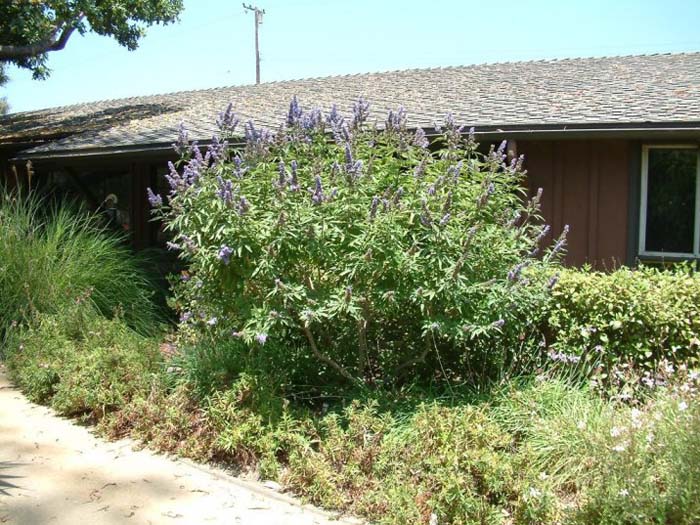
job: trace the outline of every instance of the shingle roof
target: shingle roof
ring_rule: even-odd
[[[214,132],[216,115],[231,101],[241,120],[252,119],[258,126],[277,128],[286,113],[290,99],[296,94],[303,107],[319,107],[326,111],[335,103],[346,112],[361,95],[372,103],[372,117],[381,122],[387,110],[403,105],[407,109],[411,126],[428,128],[450,111],[458,122],[477,127],[488,127],[610,124],[675,123],[700,122],[700,53],[668,54],[505,63],[443,68],[419,69],[295,80],[102,101],[8,115],[0,119],[0,144],[15,141],[48,141],[30,151],[34,153],[88,150],[169,143],[174,140],[179,122],[184,121],[193,139],[208,140]]]

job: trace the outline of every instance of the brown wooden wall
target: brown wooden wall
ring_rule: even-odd
[[[529,189],[532,194],[540,187],[544,188],[543,201],[543,212],[546,222],[551,225],[554,236],[558,235],[566,224],[570,225],[566,263],[570,265],[589,263],[600,269],[610,269],[625,263],[627,259],[629,188],[629,144],[622,140],[566,140],[526,142],[517,141],[518,154],[525,154]]]

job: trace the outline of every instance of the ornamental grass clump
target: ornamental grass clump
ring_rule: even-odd
[[[119,317],[131,327],[144,334],[155,334],[164,318],[154,299],[155,282],[145,270],[144,258],[134,254],[121,236],[107,231],[99,224],[98,217],[87,213],[68,203],[56,203],[37,195],[6,191],[0,188],[0,338],[12,327],[30,322],[37,313],[56,314],[78,301],[85,301],[95,306],[100,313],[108,317]]]
[[[434,130],[431,146],[424,131],[410,132],[405,109],[391,111],[382,126],[369,121],[369,104],[361,98],[345,116],[335,107],[325,116],[318,110],[303,111],[295,97],[282,127],[274,134],[247,122],[243,127],[245,147],[232,149],[240,124],[229,107],[218,119],[220,134],[206,150],[189,142],[184,128],[175,147],[183,158],[170,166],[168,198],[150,194],[156,212],[172,235],[171,246],[189,266],[174,289],[185,333],[240,339],[256,353],[273,346],[283,360],[289,355],[312,356],[318,365],[310,373],[366,385],[412,377],[449,377],[476,382],[493,377],[522,359],[530,340],[533,315],[547,299],[551,285],[546,272],[531,271],[554,266],[565,243],[565,231],[549,249],[544,241],[550,232],[539,217],[541,190],[529,199],[523,186],[523,158],[507,159],[505,143],[482,154],[472,132],[466,133],[450,117]]]

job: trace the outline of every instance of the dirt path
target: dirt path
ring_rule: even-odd
[[[50,409],[32,404],[11,386],[0,364],[0,522],[25,525],[59,524],[72,525],[163,524],[182,525],[205,524],[262,525],[272,524],[311,525],[345,524],[356,522],[334,520],[332,516],[297,502],[260,485],[243,481],[216,470],[180,460],[175,460],[143,450],[134,451],[128,441],[106,442],[95,437],[86,429],[54,415]]]

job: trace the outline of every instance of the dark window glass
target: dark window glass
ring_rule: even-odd
[[[646,240],[645,247],[647,251],[686,253],[693,253],[697,165],[697,150],[687,149],[659,149],[649,149],[646,224]]]

